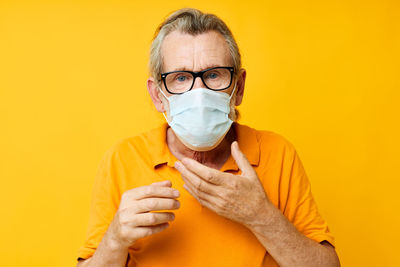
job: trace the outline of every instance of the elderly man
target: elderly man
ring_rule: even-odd
[[[239,50],[230,30],[218,17],[193,9],[182,9],[173,13],[159,26],[151,47],[150,64],[151,77],[147,81],[148,92],[157,110],[164,114],[167,122],[158,128],[143,134],[122,140],[107,151],[99,167],[94,186],[87,240],[78,252],[79,266],[340,266],[334,247],[334,240],[326,223],[320,215],[311,193],[309,182],[301,162],[293,146],[278,134],[268,131],[259,131],[235,122],[238,114],[234,107],[242,102],[245,85],[246,72],[241,66]]]

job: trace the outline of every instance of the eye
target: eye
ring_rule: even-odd
[[[213,72],[208,74],[207,73],[207,78],[210,79],[214,79],[218,78],[218,73]]]
[[[178,75],[176,78],[177,81],[182,82],[186,81],[187,77],[183,75]]]

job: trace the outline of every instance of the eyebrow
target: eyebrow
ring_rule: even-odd
[[[194,71],[186,67],[178,67],[180,68],[176,68],[171,71]],[[223,65],[214,64],[210,64],[212,65],[207,65],[207,67],[201,70],[198,71],[200,71],[216,67],[219,67]]]

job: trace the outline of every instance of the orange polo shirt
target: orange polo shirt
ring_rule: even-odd
[[[202,206],[183,187],[183,181],[180,174],[174,167],[175,158],[168,148],[166,141],[167,124],[165,122],[161,127],[140,135],[124,139],[114,145],[105,154],[100,164],[94,183],[87,236],[86,240],[78,252],[78,257],[86,259],[92,256],[103,237],[118,208],[121,196],[127,190],[159,181],[170,180],[173,188],[178,189],[181,193],[180,197],[181,207],[174,211],[175,219],[166,230],[139,240],[129,249],[128,266],[148,267],[169,266],[278,266],[269,253],[249,230],[242,225],[225,218]],[[256,171],[270,200],[299,231],[309,238],[318,242],[325,240],[334,245],[334,239],[326,223],[319,213],[311,192],[310,184],[300,160],[292,144],[281,136],[270,131],[259,131],[234,122],[239,146]],[[231,155],[220,171],[230,172],[236,174],[240,172]]]

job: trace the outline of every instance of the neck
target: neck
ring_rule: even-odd
[[[220,169],[229,157],[231,153],[230,149],[232,141],[236,140],[236,135],[233,124],[230,129],[221,142],[218,146],[211,150],[207,151],[196,151],[191,149],[187,147],[179,140],[173,131],[169,126],[167,129],[167,144],[172,154],[179,160],[185,157],[191,158],[209,167],[216,169]]]

